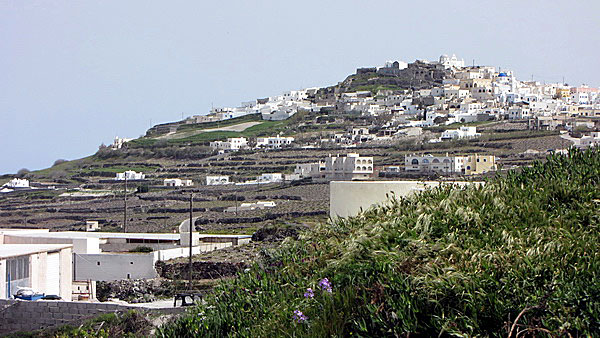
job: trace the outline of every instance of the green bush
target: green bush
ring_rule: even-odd
[[[408,198],[393,199],[388,205],[371,209],[357,216],[320,225],[296,241],[287,240],[279,250],[264,252],[262,262],[237,278],[219,285],[213,294],[183,317],[161,328],[159,334],[166,337],[277,336],[404,336],[410,334],[425,336],[453,335],[466,336],[568,335],[575,336],[596,335],[600,330],[600,188],[600,150],[573,151],[568,156],[552,155],[545,162],[489,180],[484,186],[456,187],[437,187]],[[318,282],[327,276],[332,284],[332,293],[321,290]],[[307,320],[293,320],[295,310],[300,310]],[[314,298],[303,297],[308,287],[314,290]]]
[[[154,250],[153,248],[146,246],[138,246],[134,248],[129,250],[129,252],[143,253],[147,253],[155,251]]]

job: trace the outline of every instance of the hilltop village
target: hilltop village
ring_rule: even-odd
[[[570,147],[587,148],[600,144],[600,94],[598,88],[520,80],[508,69],[467,64],[456,56],[443,55],[437,60],[389,61],[380,67],[357,68],[356,72],[334,86],[302,89],[243,103],[238,107],[213,108],[207,115],[194,114],[182,120],[153,126],[141,138],[116,138],[111,145],[101,145],[95,154],[75,161],[58,161],[49,169],[0,176],[0,299],[14,298],[22,288],[31,296],[52,294],[62,299],[89,302],[111,299],[115,302],[145,303],[181,292],[182,281],[189,277],[182,259],[193,251],[195,288],[211,288],[215,280],[229,277],[249,267],[266,248],[276,247],[285,237],[292,237],[332,217],[353,215],[386,198],[386,193],[401,189],[403,194],[448,183],[477,184],[513,168],[528,166],[552,153],[563,153]],[[376,202],[364,187],[374,181],[386,188]],[[48,318],[54,324],[80,317]]]

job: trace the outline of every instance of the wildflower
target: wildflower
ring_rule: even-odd
[[[314,297],[314,293],[312,289],[313,288],[307,288],[306,292],[304,293],[304,297],[307,298],[312,298]]]
[[[298,323],[301,323],[305,322],[308,318],[307,316],[303,314],[300,310],[295,310],[292,319]]]
[[[323,290],[329,293],[333,292],[332,291],[332,287],[330,281],[327,279],[329,278],[323,278],[318,284],[321,288]]]

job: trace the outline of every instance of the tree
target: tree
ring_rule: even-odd
[[[53,166],[55,166],[69,161],[66,160],[64,159],[58,159],[54,162]]]
[[[30,173],[30,170],[26,168],[23,168],[17,171],[17,176],[22,177],[23,177],[27,174]]]

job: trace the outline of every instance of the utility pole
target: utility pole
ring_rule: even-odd
[[[190,195],[190,201],[189,222],[189,286],[188,286],[190,293],[192,290],[192,246],[193,240],[192,242],[193,232],[193,219],[192,221],[193,215],[193,192],[191,192]]]
[[[127,177],[127,173],[125,173],[124,188],[124,217],[123,228],[123,232],[127,232]]]
[[[237,218],[238,215],[238,198],[237,189],[235,192],[235,214]]]

